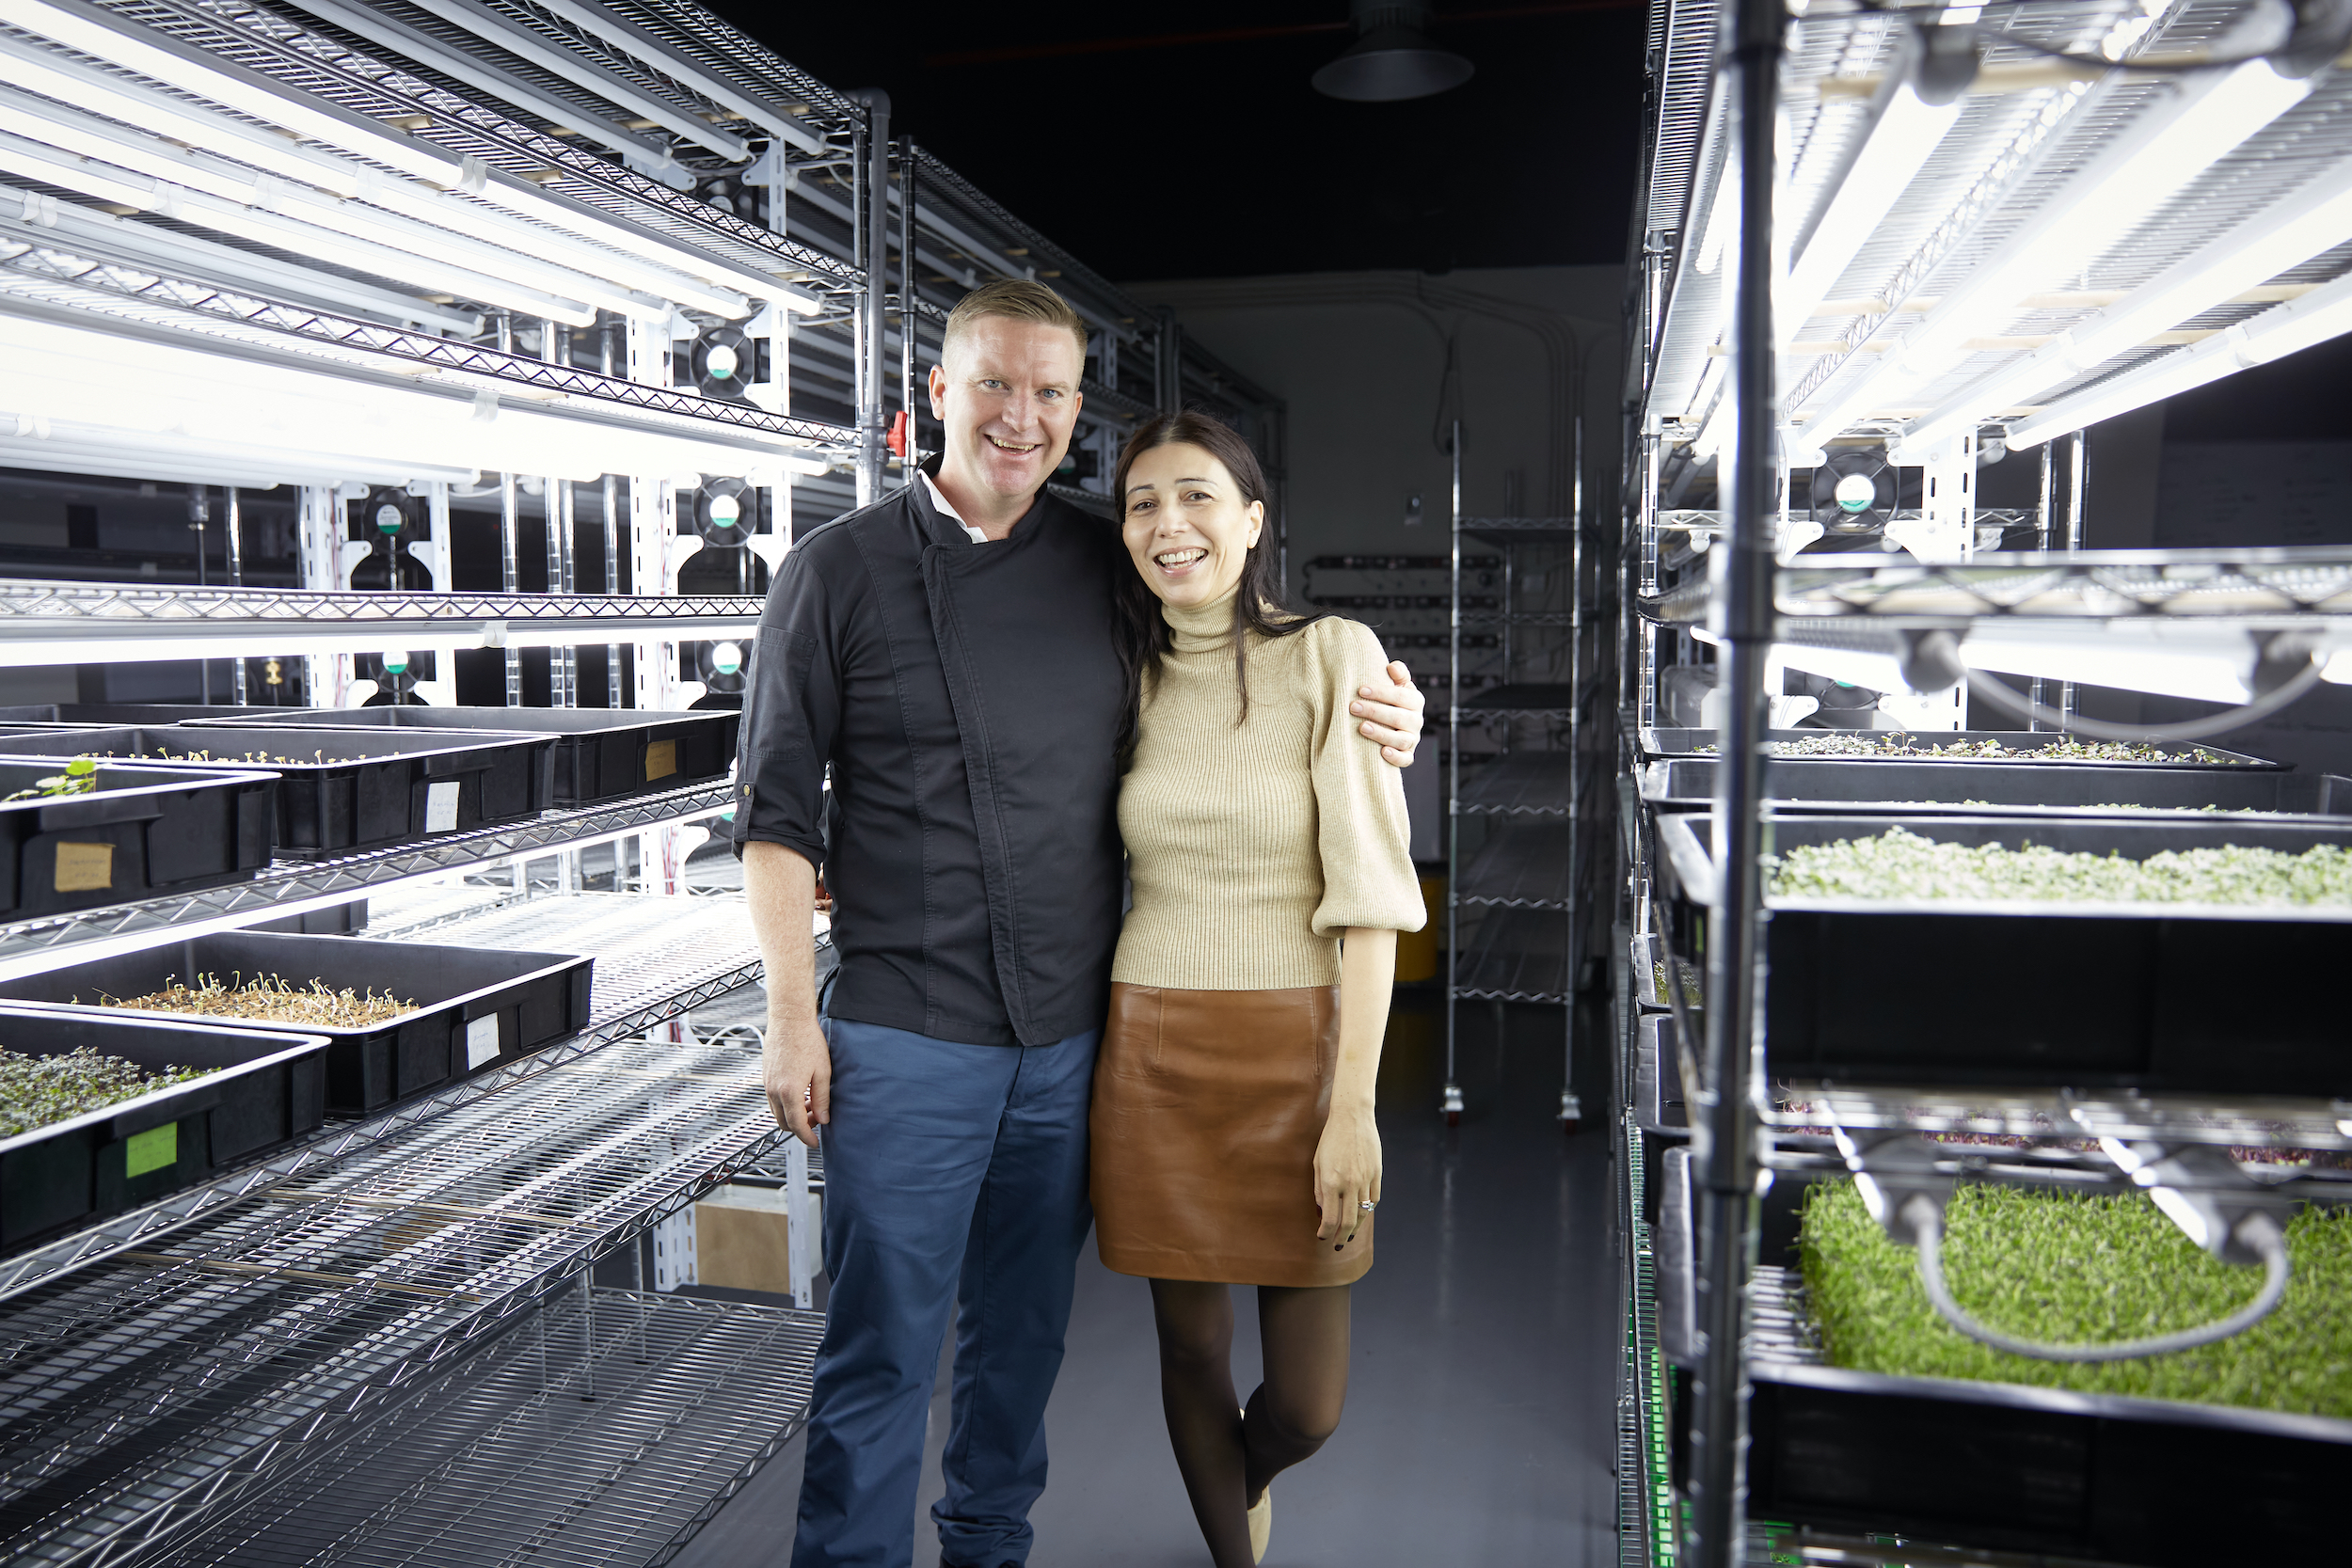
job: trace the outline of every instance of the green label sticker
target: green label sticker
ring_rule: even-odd
[[[174,1166],[177,1163],[177,1123],[173,1122],[133,1135],[126,1143],[126,1178],[135,1178],[157,1170]]]

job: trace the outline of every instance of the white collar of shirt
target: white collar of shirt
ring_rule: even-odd
[[[983,531],[965,522],[947,500],[930,475],[918,469],[935,510],[944,516],[956,521],[974,544],[983,544],[991,542]]]

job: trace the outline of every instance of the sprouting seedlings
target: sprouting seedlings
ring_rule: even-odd
[[[2149,762],[2191,761],[2239,766],[2248,765],[2199,746],[2171,750],[2145,743],[2055,739],[2043,745],[2010,746],[1993,739],[1923,743],[1907,731],[1828,732],[1797,739],[1769,742],[1772,754],[1785,757],[1913,757],[1949,760]],[[1693,754],[1714,754],[1719,749],[1711,744],[1696,748]]]
[[[0,1050],[0,1137],[10,1136],[58,1122],[177,1084],[206,1076],[209,1069],[167,1067],[152,1070],[86,1046],[72,1052],[49,1055],[28,1054]]]
[[[227,982],[216,974],[198,974],[194,985],[183,983],[173,974],[160,990],[135,998],[119,999],[100,993],[101,1006],[336,1027],[362,1027],[394,1019],[419,1009],[414,1000],[403,1001],[389,993],[332,989],[317,978],[305,987],[296,987],[274,974],[245,979],[239,971]]]
[[[0,804],[91,793],[97,789],[96,760],[88,756],[78,756],[69,760],[63,773],[37,780],[33,785],[7,796]]]
[[[2029,843],[2014,848],[1995,844],[1974,846],[1938,841],[1899,827],[1877,836],[1793,847],[1769,861],[1770,891],[1774,896],[1921,900],[1944,899],[2295,906],[2352,906],[2352,849],[2326,843],[2296,853],[2231,845],[2162,851],[2138,861],[2114,853],[2070,852]]]

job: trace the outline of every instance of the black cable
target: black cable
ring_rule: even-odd
[[[2274,690],[2247,704],[2203,719],[2159,726],[2124,725],[2086,719],[2049,708],[1983,673],[1969,670],[1966,678],[1970,691],[2011,714],[2040,723],[2102,739],[2123,741],[2199,740],[2238,729],[2283,709],[2313,689],[2322,677],[2322,662],[2316,659]]]

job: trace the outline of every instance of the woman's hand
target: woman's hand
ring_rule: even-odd
[[[1360,686],[1349,710],[1359,721],[1359,734],[1380,745],[1384,760],[1397,768],[1410,767],[1422,726],[1422,714],[1426,700],[1402,661],[1391,661],[1385,671],[1390,687]]]
[[[1372,1212],[1362,1205],[1380,1201],[1382,1174],[1381,1147],[1373,1110],[1368,1106],[1358,1110],[1333,1109],[1321,1137],[1314,1163],[1315,1195],[1322,1219],[1316,1235],[1341,1248],[1353,1242],[1362,1221]]]

